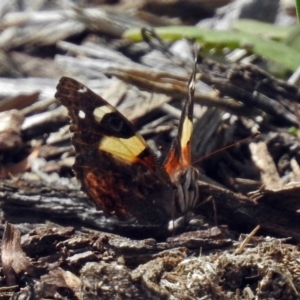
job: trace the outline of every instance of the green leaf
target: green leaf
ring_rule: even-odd
[[[242,19],[240,20],[235,21],[231,24],[231,28],[239,31],[240,32],[251,34],[258,36],[262,38],[276,40],[276,41],[280,41],[287,38],[295,29],[299,32],[299,26],[278,26],[273,24],[252,20]]]
[[[297,136],[298,128],[297,128],[294,126],[293,126],[289,128],[288,131],[289,133],[295,136]]]
[[[222,50],[223,48],[227,48],[231,50],[238,48],[246,48],[250,53],[254,53],[271,63],[276,65],[283,73],[292,72],[300,65],[300,52],[282,43],[246,32],[230,31],[219,31],[194,27],[184,26],[171,26],[169,27],[162,27],[154,28],[155,32],[160,36],[160,38],[166,41],[173,41],[185,38],[192,39],[199,43],[201,43],[205,51],[207,51],[213,48],[218,51]],[[124,33],[123,37],[134,42],[138,42],[142,40],[141,30],[137,28],[128,30]]]

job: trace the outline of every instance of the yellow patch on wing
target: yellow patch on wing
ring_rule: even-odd
[[[105,105],[98,107],[93,111],[93,115],[94,115],[96,121],[100,123],[102,120],[104,116],[105,115],[109,113],[115,112],[116,110],[115,111],[114,107],[108,105]]]
[[[181,155],[180,161],[182,166],[189,166],[191,163],[191,148],[190,150],[191,145],[190,143],[193,131],[193,124],[191,120],[187,117],[186,117],[184,121],[183,126],[182,134],[180,138],[181,150],[181,152],[180,157]]]
[[[184,149],[190,141],[192,135],[193,129],[193,125],[192,121],[188,118],[186,117],[184,121],[183,128],[182,137],[181,135],[180,140],[181,148]]]
[[[137,135],[135,135],[127,139],[110,136],[103,137],[99,145],[99,149],[107,152],[114,156],[116,158],[124,160],[130,162],[134,162],[142,151],[144,151],[147,146],[146,142],[143,139],[143,138]]]

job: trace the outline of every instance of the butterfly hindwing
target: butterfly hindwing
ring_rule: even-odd
[[[110,104],[82,84],[73,79],[66,77],[62,77],[57,87],[56,98],[67,108],[72,121],[70,129],[74,134],[72,141],[76,152],[76,157],[74,168],[77,177],[80,181],[84,190],[96,207],[111,215],[115,215],[122,219],[134,217],[142,223],[155,222],[165,222],[172,217],[174,210],[174,190],[168,175],[158,162],[154,154],[141,136],[136,132],[131,123]]]

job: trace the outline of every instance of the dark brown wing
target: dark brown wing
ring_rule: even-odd
[[[155,156],[142,137],[136,132],[131,123],[110,104],[82,84],[71,78],[62,77],[57,87],[56,98],[67,108],[72,121],[70,129],[74,134],[72,142],[77,153],[74,168],[77,177],[80,181],[84,190],[96,207],[111,215],[115,215],[123,220],[133,217],[143,223],[168,222],[174,214],[174,191],[168,175],[158,162]]]

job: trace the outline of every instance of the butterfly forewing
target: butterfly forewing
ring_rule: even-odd
[[[70,129],[74,132],[73,143],[76,153],[74,168],[77,177],[81,183],[82,187],[96,207],[111,215],[115,215],[122,219],[134,218],[143,223],[168,222],[174,214],[174,189],[168,175],[144,140],[135,130],[130,122],[111,105],[84,85],[71,78],[62,77],[57,87],[56,98],[67,108],[72,121]]]
[[[197,57],[195,54],[194,68],[189,80],[188,89],[188,96],[182,112],[178,130],[178,134],[174,141],[170,151],[164,163],[164,167],[169,175],[176,190],[175,197],[175,204],[178,210],[183,214],[195,207],[198,200],[198,170],[192,166],[191,157],[191,144],[193,132],[193,115],[195,84]]]

